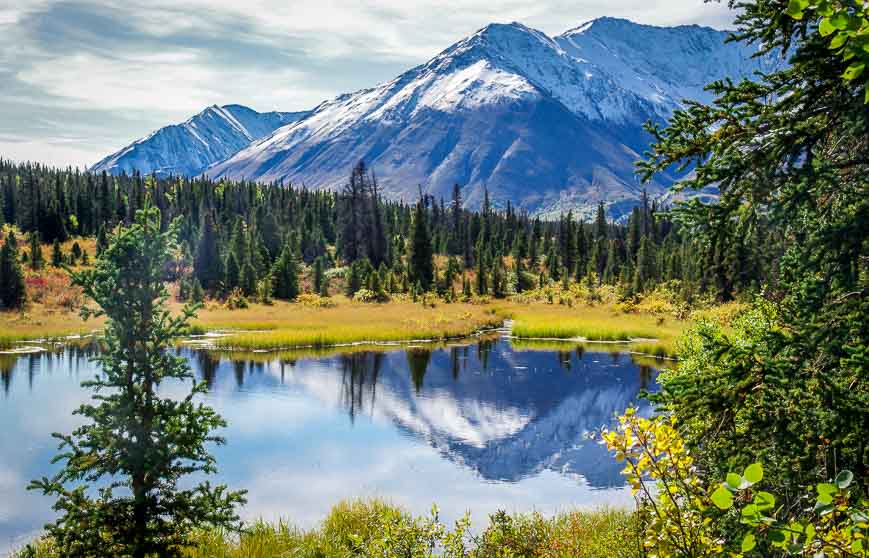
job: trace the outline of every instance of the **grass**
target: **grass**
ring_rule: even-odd
[[[432,308],[417,303],[398,301],[382,304],[366,304],[353,302],[343,297],[335,297],[335,305],[331,307],[315,307],[278,301],[271,305],[254,305],[242,310],[230,310],[214,306],[200,312],[197,321],[198,326],[212,330],[241,331],[215,340],[215,345],[220,348],[248,350],[274,350],[307,347],[317,348],[348,344],[429,340],[434,341],[466,336],[483,329],[500,326],[503,320],[492,308],[484,305],[460,304],[439,304]]]
[[[0,312],[0,349],[9,349],[22,342],[47,339],[52,340],[77,335],[89,335],[101,331],[104,323],[104,319],[96,319],[85,322],[80,318],[77,311],[69,311],[40,304],[30,304],[24,312],[8,311]]]
[[[520,338],[539,339],[566,339],[577,341],[631,342],[630,351],[662,357],[673,355],[675,340],[689,323],[665,315],[637,312],[626,313],[611,305],[564,305],[530,302],[496,301],[478,304],[462,303],[448,304],[440,302],[431,307],[405,300],[396,300],[382,304],[368,304],[352,301],[342,296],[333,296],[327,306],[279,301],[269,305],[251,303],[248,308],[231,310],[214,300],[201,309],[190,329],[191,335],[219,331],[228,335],[212,340],[216,348],[238,350],[277,350],[401,342],[438,341],[464,337],[485,329],[501,326],[505,318],[514,318],[513,335]],[[0,348],[9,348],[22,341],[89,334],[102,329],[103,320],[83,321],[68,302],[76,297],[62,271],[48,271],[42,273],[34,299],[23,312],[0,312]],[[178,312],[182,305],[174,301],[169,305]]]
[[[630,350],[656,356],[671,356],[675,350],[675,341],[691,322],[650,314],[621,312],[610,306],[601,305],[593,306],[582,305],[573,307],[561,305],[531,304],[513,306],[512,313],[514,320],[512,332],[515,337],[531,339],[567,339],[604,342],[632,342]]]
[[[324,307],[278,301],[271,305],[253,304],[244,309],[231,310],[213,301],[200,311],[190,330],[191,335],[219,331],[228,333],[226,337],[215,338],[214,343],[218,348],[238,350],[273,350],[332,347],[345,345],[419,341],[439,341],[467,336],[484,329],[499,327],[505,318],[514,318],[513,335],[520,338],[601,341],[633,341],[628,350],[656,356],[671,356],[673,343],[689,322],[665,317],[661,323],[654,314],[622,313],[609,306],[575,306],[499,301],[486,304],[438,303],[434,308],[407,301],[394,301],[383,304],[368,304],[353,302],[342,296],[334,296],[334,306]],[[100,331],[104,322],[100,319],[82,321],[77,312],[51,303],[46,296],[46,302],[32,303],[22,312],[0,312],[0,348],[9,348],[22,341],[90,334]],[[181,303],[170,302],[175,312],[181,309]]]
[[[283,522],[275,524],[259,522],[251,525],[240,535],[214,529],[197,531],[194,535],[192,547],[183,554],[187,558],[275,558],[292,556],[305,557],[338,558],[353,556],[430,556],[430,544],[434,541],[436,552],[443,549],[444,536],[435,532],[439,526],[428,518],[415,517],[388,503],[376,500],[342,502],[335,506],[323,522],[314,529],[304,530]],[[457,558],[495,558],[507,556],[519,556],[527,558],[632,558],[638,556],[635,520],[629,511],[602,509],[595,511],[571,511],[548,518],[539,514],[511,515],[500,513],[493,515],[478,535],[465,534],[463,551],[440,554]],[[30,549],[14,554],[13,558],[58,558],[59,554],[49,540],[43,539],[31,545]]]

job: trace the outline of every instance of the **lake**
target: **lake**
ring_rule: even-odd
[[[243,519],[287,519],[300,526],[314,526],[341,498],[382,497],[422,515],[437,502],[443,518],[450,522],[470,510],[473,522],[482,524],[488,514],[501,509],[517,512],[537,510],[547,514],[574,507],[591,508],[603,505],[630,505],[633,501],[619,473],[621,468],[597,442],[586,438],[633,403],[649,414],[649,403],[637,399],[641,390],[654,388],[656,369],[624,353],[566,345],[514,345],[506,338],[493,338],[437,347],[416,347],[322,355],[293,353],[223,354],[186,348],[180,350],[198,377],[210,385],[206,399],[230,425],[221,432],[228,444],[214,449],[221,471],[215,480],[249,491]],[[0,556],[35,536],[52,516],[50,499],[24,489],[30,480],[53,472],[50,462],[57,446],[51,432],[68,432],[79,423],[70,413],[90,396],[79,384],[95,375],[91,349],[70,347],[58,351],[0,357]],[[161,385],[163,394],[182,393],[184,385]]]

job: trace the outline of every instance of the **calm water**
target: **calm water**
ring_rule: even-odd
[[[307,358],[261,354],[245,359],[183,349],[197,376],[209,382],[208,402],[230,423],[222,433],[229,443],[215,450],[220,468],[219,481],[250,491],[243,518],[288,519],[308,527],[322,518],[333,503],[348,497],[382,496],[415,512],[426,514],[435,501],[448,521],[469,510],[478,523],[495,510],[552,512],[567,508],[627,504],[631,501],[616,465],[601,446],[584,438],[637,399],[639,391],[653,386],[655,370],[635,363],[630,356],[564,347],[566,351],[522,350],[501,339],[429,350],[420,348]],[[51,473],[55,444],[50,432],[69,432],[77,423],[70,413],[89,396],[78,384],[92,377],[95,369],[84,349],[68,349],[58,354],[36,354],[0,360],[0,556],[34,536],[51,517],[50,500],[24,489],[30,479]],[[163,393],[182,392],[183,385],[162,385]]]

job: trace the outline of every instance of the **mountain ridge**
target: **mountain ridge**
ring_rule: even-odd
[[[325,101],[302,117],[277,128],[203,169],[200,174],[215,179],[247,179],[259,181],[290,181],[314,188],[340,189],[350,169],[360,158],[376,171],[385,196],[412,201],[420,190],[437,197],[448,197],[457,182],[469,207],[480,205],[485,189],[496,206],[509,202],[532,213],[549,216],[574,208],[582,216],[590,216],[599,202],[604,202],[613,218],[623,217],[640,198],[645,187],[652,197],[661,197],[679,176],[664,173],[643,187],[635,176],[634,165],[652,139],[642,126],[648,121],[663,122],[688,99],[711,100],[704,88],[709,82],[726,77],[737,79],[765,69],[771,60],[754,57],[750,46],[725,42],[729,32],[698,26],[660,27],[638,24],[619,18],[597,18],[554,37],[517,22],[489,24],[391,80]]]

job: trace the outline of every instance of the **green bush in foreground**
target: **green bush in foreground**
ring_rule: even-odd
[[[439,520],[435,509],[430,516],[416,517],[380,500],[357,501],[340,502],[316,529],[302,530],[283,522],[275,524],[260,522],[248,526],[241,535],[218,529],[200,530],[192,536],[192,546],[185,550],[184,558],[275,558],[279,557],[344,558],[354,557],[379,558],[396,557],[425,558],[439,556],[447,558],[626,558],[639,556],[633,515],[626,511],[604,509],[591,512],[567,512],[548,519],[540,514],[510,515],[502,512],[492,515],[485,529],[471,535],[469,518],[465,518],[450,529]],[[12,558],[56,558],[60,556],[49,540],[41,540]]]

